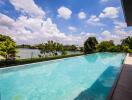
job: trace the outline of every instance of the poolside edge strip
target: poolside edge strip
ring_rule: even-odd
[[[120,67],[122,67],[120,72],[117,77],[116,80],[115,80],[111,90],[107,98],[107,100],[111,100],[113,96],[115,90],[119,80],[121,76],[121,74],[124,68],[124,64],[127,56],[127,53],[122,63],[122,66]]]
[[[22,65],[27,64],[40,62],[52,60],[64,58],[74,57],[77,56],[86,55],[84,54],[74,54],[72,55],[57,56],[44,58],[36,58],[28,59],[24,59],[12,61],[5,62],[7,61],[1,62],[0,63],[0,68],[9,67],[18,65]]]
[[[132,95],[131,97],[130,92],[132,92],[131,83],[132,85],[132,79],[128,79],[132,76],[132,74],[130,74],[132,70],[132,54],[127,54],[127,56],[125,58],[122,70],[119,76],[117,82],[116,80],[116,84],[114,84],[113,89],[112,89],[110,94],[107,99],[108,100],[132,100]],[[123,88],[122,86],[123,84]]]

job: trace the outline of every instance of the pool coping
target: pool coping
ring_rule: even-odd
[[[131,59],[130,59],[130,56],[129,57],[130,53],[127,53],[124,59],[124,61],[123,61],[122,68],[119,74],[117,77],[116,81],[114,83],[112,87],[112,88],[107,98],[107,100],[117,100],[117,99],[113,99],[113,96],[117,93],[115,91],[116,91],[119,81],[121,80],[122,77],[120,76],[124,74],[123,72],[124,72],[124,69],[126,68],[126,66],[132,66],[132,61],[131,60],[132,60],[132,56],[131,56]],[[132,100],[132,98],[129,98],[129,100]],[[131,55],[132,55],[132,54]],[[131,62],[130,61],[131,61]],[[126,85],[127,85],[127,84]],[[125,97],[125,96],[124,96]],[[119,100],[120,100],[120,99]]]
[[[8,66],[0,67],[0,70],[4,69],[8,69],[12,68],[21,67],[22,65],[22,67],[26,65],[35,64],[43,63],[46,62],[44,63],[48,62],[52,61],[51,62],[55,61],[60,60],[71,58],[78,57],[86,55],[96,54],[96,53],[92,53],[90,54],[85,54],[74,56],[62,58],[56,59],[47,60],[38,62],[29,63],[16,65]],[[96,52],[98,53],[100,52]]]
[[[90,55],[88,54],[82,54],[80,55],[72,56],[68,57],[60,58],[47,60],[41,61],[30,63],[21,64],[8,66],[0,67],[0,71],[2,69],[7,69],[14,68],[27,65],[33,64],[37,64],[47,62],[53,61],[66,59],[71,58],[82,56],[86,55]]]
[[[109,94],[107,98],[107,100],[111,100],[114,94],[114,92],[117,86],[119,80],[121,76],[121,72],[122,73],[124,68],[124,64],[122,64],[122,67],[120,72],[117,77],[115,81]]]
[[[127,52],[126,58],[124,64],[132,65],[132,54],[128,53]]]
[[[114,53],[119,54],[116,52],[97,52],[95,53],[85,54],[74,56],[62,58],[54,59],[49,60],[41,61],[30,63],[21,64],[8,66],[0,67],[0,70],[5,69],[7,69],[19,67],[32,64],[37,64],[47,62],[53,61],[66,59],[70,58],[79,57],[81,56],[94,54],[101,53]]]

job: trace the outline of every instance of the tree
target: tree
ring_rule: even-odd
[[[47,43],[41,44],[37,46],[40,51],[40,52],[43,56],[43,53],[45,57],[47,53],[48,54],[49,54],[53,56],[56,55],[58,55],[58,53],[65,54],[66,54],[64,51],[64,46],[62,44],[52,41],[48,41]]]
[[[84,46],[84,53],[86,54],[91,53],[96,51],[96,46],[98,43],[98,42],[95,37],[90,37],[85,41]]]
[[[1,35],[0,33],[0,55],[2,56],[7,60],[11,58],[14,58],[16,53],[16,44],[9,36]]]
[[[66,51],[77,51],[77,47],[74,45],[65,45],[64,48]]]
[[[23,45],[17,45],[16,48],[23,48],[34,49],[38,49],[36,48],[38,47],[25,44],[21,44]]]
[[[63,50],[62,53],[62,55],[67,55],[67,52]]]
[[[83,52],[84,51],[84,47],[80,47],[80,51]]]
[[[132,53],[132,50],[130,49],[129,48],[127,45],[122,45],[120,49],[122,51],[120,52]]]
[[[115,52],[112,50],[116,49],[114,48],[115,46],[113,42],[114,41],[102,41],[101,43],[96,46],[96,50],[99,52],[109,52],[107,51]]]
[[[131,48],[132,50],[132,37],[128,36],[127,38],[123,39],[121,44],[125,46],[128,46],[130,50]]]

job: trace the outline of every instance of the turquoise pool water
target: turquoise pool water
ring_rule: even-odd
[[[55,60],[44,62],[32,64],[17,66],[15,66],[11,68],[0,69],[0,92],[1,100],[105,100],[108,95],[115,80],[117,76],[121,69],[122,62],[125,56],[125,54],[107,53],[94,53],[96,54],[91,54],[83,56],[74,57],[57,60]]]

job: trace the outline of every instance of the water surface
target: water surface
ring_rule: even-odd
[[[13,68],[0,69],[0,90],[1,100],[105,100],[108,95],[115,80],[117,76],[121,69],[122,62],[125,56],[124,54],[108,53],[94,53],[96,54],[91,54],[83,56],[74,57],[56,60],[25,65],[17,66],[11,67]]]
[[[22,59],[31,58],[37,58],[38,56],[39,54],[40,56],[40,50],[36,49],[30,49],[24,48],[21,48],[17,49],[18,54],[17,52],[17,54],[18,58]],[[75,54],[80,54],[82,52],[78,51],[66,51],[68,55]],[[59,53],[58,53],[59,55],[61,54]]]

